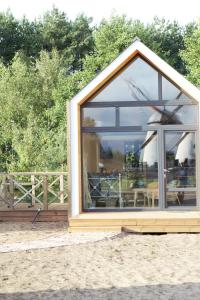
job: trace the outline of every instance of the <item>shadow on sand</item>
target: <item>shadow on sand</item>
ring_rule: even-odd
[[[66,289],[40,291],[17,293],[0,293],[0,299],[3,300],[54,300],[121,300],[125,300],[129,299],[134,300],[187,300],[193,300],[200,299],[200,283],[185,283],[178,285],[170,285],[166,284],[152,285],[118,288],[114,287],[106,289],[78,289],[80,288],[68,290]]]

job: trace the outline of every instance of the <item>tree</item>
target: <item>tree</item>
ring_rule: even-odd
[[[64,12],[60,12],[57,8],[53,8],[52,11],[48,12],[44,14],[43,18],[39,24],[40,29],[43,39],[43,49],[50,51],[55,47],[62,54],[65,59],[65,63],[68,69],[70,65],[70,71],[78,70],[82,68],[82,59],[88,54],[93,51],[94,43],[92,35],[92,29],[89,25],[91,21],[91,18],[88,18],[83,15],[77,17],[74,22],[69,20]]]
[[[19,43],[20,45],[19,38],[19,22],[14,18],[12,14],[8,11],[7,13],[0,13],[0,57],[4,59],[2,60],[6,63],[7,63],[13,58],[15,54],[19,49]]]
[[[19,51],[23,52],[27,56],[33,58],[37,57],[42,47],[42,36],[39,30],[38,26],[36,22],[29,22],[25,17],[20,20],[15,19],[9,10],[7,13],[0,13],[0,57],[2,58],[3,62],[7,64],[11,62],[17,52]]]
[[[138,37],[148,46],[178,71],[184,74],[186,72],[183,61],[180,55],[180,51],[184,49],[184,38],[186,34],[189,34],[189,29],[181,26],[176,22],[171,22],[161,19],[155,18],[152,23],[145,25],[138,20],[134,21],[129,19],[125,16],[113,16],[108,20],[103,20],[94,32],[95,47],[95,51],[93,55],[87,56],[84,62],[84,69],[87,70],[87,74],[91,74],[90,78],[104,68],[131,43],[134,37]],[[194,29],[194,28],[191,24],[190,29],[191,33]]]
[[[6,67],[2,64],[0,66],[0,86],[1,90],[0,99],[0,107],[2,111],[2,117],[0,121],[1,131],[1,140],[0,147],[2,160],[0,162],[2,170],[23,170],[54,169],[58,169],[66,165],[64,145],[66,150],[66,138],[64,134],[66,131],[66,126],[65,105],[66,101],[63,97],[67,96],[67,92],[62,94],[63,86],[66,79],[65,70],[63,66],[62,58],[56,49],[49,53],[42,50],[39,57],[34,64],[23,55],[17,53],[10,65]],[[6,153],[6,159],[3,157]]]
[[[92,20],[92,18],[88,18],[82,14],[77,17],[72,24],[71,37],[71,50],[73,58],[73,64],[72,62],[73,67],[73,71],[77,70],[81,70],[83,66],[83,59],[84,59],[86,55],[91,55],[94,51],[94,39],[92,34],[94,29],[90,27],[90,24]]]
[[[10,13],[0,14],[0,109],[1,113],[0,126],[0,169],[6,171],[29,171],[62,169],[67,167],[66,154],[66,101],[68,101],[129,45],[136,35],[143,42],[180,72],[185,73],[185,63],[190,77],[194,83],[199,84],[200,72],[199,62],[200,30],[193,23],[181,28],[178,23],[155,18],[153,22],[145,24],[137,20],[128,19],[124,16],[114,16],[107,20],[103,20],[97,28],[90,27],[91,19],[83,15],[79,15],[74,21],[69,20],[65,14],[54,8],[51,12],[47,12],[42,19],[31,22],[24,18],[18,21]]]
[[[192,34],[186,36],[185,39],[185,50],[182,51],[181,54],[182,57],[185,62],[187,71],[188,73],[188,79],[192,81],[195,85],[200,86],[200,58],[199,60],[200,54],[200,26],[198,26],[192,33]]]

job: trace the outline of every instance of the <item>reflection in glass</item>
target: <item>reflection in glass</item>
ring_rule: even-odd
[[[182,104],[178,106],[155,106],[133,107],[120,107],[120,126],[133,126],[150,125],[154,125],[159,124],[159,125],[182,124],[197,124],[197,109],[195,105],[187,105],[183,106]]]
[[[137,101],[160,100],[188,100],[189,98],[184,92],[161,74],[149,64],[144,60],[138,56],[111,81],[90,101],[94,102],[117,101]],[[159,89],[159,78],[161,78],[160,96],[158,91]]]
[[[191,192],[185,191],[177,191],[175,192],[167,192],[167,206],[196,206],[196,192],[189,191]]]
[[[196,187],[196,169],[195,146],[195,136],[194,132],[167,132],[165,135],[166,160],[167,178],[167,187],[179,187],[177,188],[184,187]]]
[[[86,127],[90,127],[115,126],[115,108],[111,107],[107,107],[109,108],[83,108],[82,111],[82,126]]]
[[[84,205],[85,209],[100,208],[107,208],[150,207],[154,207],[158,206],[158,166],[157,159],[158,155],[157,150],[157,132],[151,131],[147,132],[133,132],[135,133],[125,132],[121,133],[119,132],[113,133],[109,132],[99,133],[83,133],[83,174],[84,182],[83,186],[84,200]]]
[[[174,206],[176,205],[181,206],[192,206],[196,204],[196,197],[195,192],[187,191],[187,188],[196,188],[196,165],[195,142],[195,132],[176,132],[166,132],[165,135],[166,166],[166,185],[168,190],[167,195],[167,206]],[[178,187],[178,191],[176,190]]]
[[[138,57],[130,64],[115,78],[95,97],[90,101],[94,102],[117,101],[122,101],[145,100],[158,100],[158,72],[146,62],[142,58]]]
[[[162,99],[165,100],[188,100],[189,98],[178,88],[171,82],[164,77],[162,75]]]

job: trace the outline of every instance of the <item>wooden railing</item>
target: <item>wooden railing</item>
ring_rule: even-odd
[[[62,204],[67,203],[67,172],[16,172],[12,173],[0,173],[0,210],[5,207],[9,208],[14,209],[20,206],[26,206],[29,208],[36,208],[40,207],[43,209],[49,209],[50,206],[57,204]]]

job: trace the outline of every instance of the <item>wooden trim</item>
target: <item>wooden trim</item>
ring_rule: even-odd
[[[120,231],[122,230],[134,232],[196,232],[200,232],[200,217],[199,212],[186,212],[180,216],[180,212],[174,211],[176,212],[135,212],[103,213],[96,213],[90,214],[86,213],[79,216],[80,217],[71,218],[69,221],[69,232],[96,231]]]
[[[140,54],[138,50],[136,50],[126,59],[116,68],[101,82],[90,91],[90,92],[77,104],[81,106],[82,105],[92,96],[99,91],[100,91],[101,88],[110,82],[113,78],[115,76],[118,74],[119,74],[119,72],[124,70],[124,67],[128,66],[128,64],[132,58],[133,59],[137,54]]]
[[[90,92],[77,104],[81,106],[87,102],[94,94],[98,95],[102,90],[104,88],[116,77],[126,69],[124,68],[127,68],[132,61],[131,62],[132,59],[137,57],[138,56],[140,57],[146,62],[153,68],[158,72],[176,87],[181,90],[182,90],[184,94],[185,94],[190,98],[194,100],[196,100],[187,93],[184,89],[179,86],[164,73],[163,72],[159,67],[155,66],[155,64],[149,59],[140,52],[141,51],[136,50],[122,63],[115,69],[101,82],[90,91]]]
[[[196,184],[197,190],[196,195],[197,199],[196,204],[198,209],[200,209],[200,185],[199,181],[200,175],[200,156],[199,152],[200,142],[200,111],[200,104],[198,107],[198,128],[196,132],[196,152],[195,150],[196,156]]]
[[[48,210],[48,181],[47,176],[43,176],[43,192],[44,190],[43,195],[43,202],[44,210]]]
[[[16,176],[32,176],[30,175],[39,176],[52,176],[67,175],[67,172],[14,172],[8,173],[0,172],[0,176],[7,176],[5,175],[13,177]]]
[[[72,212],[71,211],[72,207],[71,198],[71,146],[70,129],[70,122],[71,118],[70,111],[70,102],[67,102],[66,105],[66,116],[67,122],[66,126],[67,142],[67,166],[68,170],[67,183],[68,207],[68,214],[70,218]]]
[[[178,89],[182,91],[184,91],[182,92],[190,98],[197,102],[193,97],[190,97],[192,96],[188,94],[184,89],[177,85],[178,84],[171,79],[164,73],[163,72],[159,67],[155,66],[155,64],[149,59],[141,53],[139,53],[139,54],[144,61],[145,61],[153,68],[158,72],[167,80],[172,84]]]
[[[83,210],[82,187],[82,168],[82,139],[81,122],[81,107],[82,106],[78,105],[78,138],[78,157],[79,175],[78,181],[79,191],[79,200],[78,198],[79,204],[79,212],[80,214]]]
[[[0,221],[3,222],[32,222],[34,219],[38,211],[36,210],[16,210],[12,211],[0,211]],[[41,210],[37,217],[35,221],[38,222],[67,222],[68,217],[67,219],[68,214],[67,210]]]

